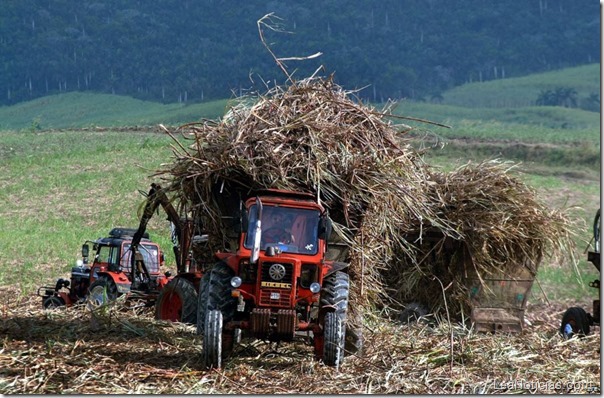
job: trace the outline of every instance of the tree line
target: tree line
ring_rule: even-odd
[[[44,0],[5,0],[0,15],[0,105],[8,105],[46,95],[77,90],[111,93],[164,102],[196,102],[238,95],[248,90],[264,91],[275,84],[283,84],[286,78],[269,52],[267,46],[277,57],[298,58],[321,52],[322,56],[311,59],[282,61],[296,80],[316,73],[333,76],[346,89],[358,89],[359,97],[372,101],[406,97],[419,100],[439,97],[441,91],[466,82],[498,79],[595,62],[600,60],[600,31],[599,4],[591,0],[531,0],[527,1],[507,0],[375,0],[361,1],[339,0],[282,1],[182,0]],[[263,31],[265,43],[260,40],[257,21],[269,12],[274,15]]]

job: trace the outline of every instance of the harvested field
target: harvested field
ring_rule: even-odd
[[[529,324],[522,335],[476,334],[457,324],[432,326],[420,323],[408,326],[397,325],[378,318],[367,320],[365,355],[348,357],[338,371],[312,359],[312,347],[301,338],[295,342],[278,346],[244,340],[235,350],[236,354],[222,370],[204,370],[201,358],[201,342],[192,325],[154,321],[150,310],[125,309],[121,303],[106,313],[94,316],[83,307],[51,312],[41,310],[39,299],[30,298],[3,303],[0,320],[1,347],[0,352],[0,394],[117,394],[140,393],[177,394],[365,394],[404,393],[408,394],[543,393],[600,393],[600,330],[597,326],[589,337],[564,340],[557,332],[561,315],[571,303],[537,304],[529,306],[527,318]],[[591,303],[579,303],[588,309]]]

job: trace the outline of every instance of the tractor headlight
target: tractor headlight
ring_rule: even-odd
[[[232,278],[231,277],[230,283],[233,288],[237,288],[241,286],[242,282],[242,280],[240,277],[236,276]]]
[[[314,293],[318,293],[320,291],[321,287],[319,283],[315,282],[313,282],[312,284],[311,282],[310,288],[309,286],[311,292]]]

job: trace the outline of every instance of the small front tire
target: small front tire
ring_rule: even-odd
[[[52,296],[44,298],[43,303],[43,307],[50,310],[65,306],[65,303],[62,298],[61,298],[57,296]]]
[[[205,326],[203,336],[203,353],[204,365],[208,368],[220,368],[222,360],[222,338],[223,320],[222,313],[218,310],[209,310],[206,314]]]
[[[108,304],[113,301],[117,299],[118,295],[117,290],[117,286],[113,280],[105,276],[101,276],[90,286],[88,294],[88,301],[89,307],[93,308],[97,308]]]
[[[323,360],[326,365],[331,366],[339,367],[344,357],[345,335],[342,319],[338,315],[336,312],[329,312],[325,314],[324,325],[324,345]]]

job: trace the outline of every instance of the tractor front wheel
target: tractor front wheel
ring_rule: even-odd
[[[220,368],[222,360],[222,339],[223,319],[221,311],[217,310],[211,310],[206,313],[206,317],[203,338],[203,351],[204,365],[208,368]]]
[[[101,276],[90,286],[88,296],[88,303],[91,308],[97,308],[101,306],[106,305],[115,300],[118,296],[117,287],[114,281],[106,276]]]
[[[344,356],[345,335],[344,333],[343,320],[338,316],[336,312],[329,312],[325,314],[324,323],[324,333],[323,360],[326,365],[338,367],[342,361]]]
[[[155,318],[159,320],[167,320],[181,322],[191,324],[196,324],[197,320],[197,293],[192,282],[182,277],[177,277],[173,279],[161,290],[155,305]]]
[[[43,301],[43,307],[46,309],[55,309],[66,305],[63,299],[57,296],[49,296],[51,297],[46,297]]]

